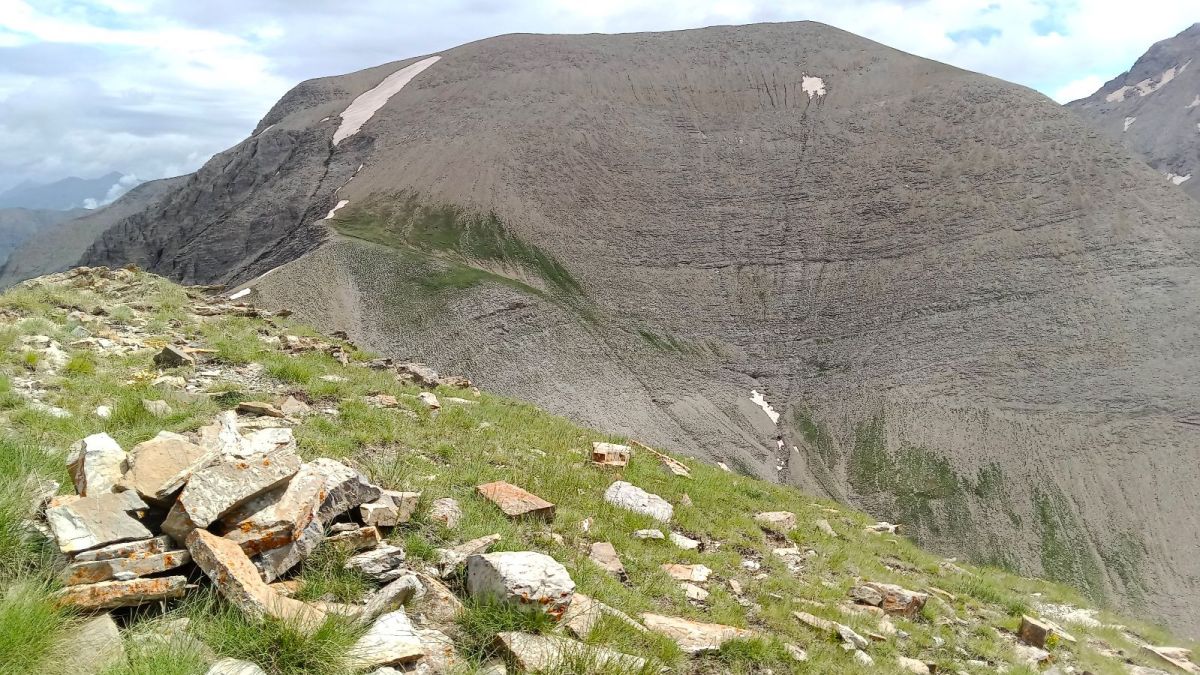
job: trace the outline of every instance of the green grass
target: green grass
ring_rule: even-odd
[[[295,598],[306,601],[321,600],[345,603],[354,603],[363,599],[373,587],[369,581],[359,571],[345,568],[345,562],[355,553],[348,548],[334,544],[326,544],[319,547],[304,562],[299,577],[301,584]]]
[[[48,585],[31,580],[24,580],[7,586],[0,597],[0,673],[7,675],[18,675],[44,673],[62,658],[69,648],[64,642],[72,617],[54,602]]]
[[[495,644],[495,636],[500,632],[516,631],[538,634],[550,632],[555,626],[554,620],[544,612],[533,610],[494,600],[474,600],[467,602],[458,622],[459,637],[456,642],[460,651],[465,658],[478,664],[501,655]]]

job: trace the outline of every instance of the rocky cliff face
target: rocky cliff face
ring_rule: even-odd
[[[1169,181],[1194,197],[1200,198],[1200,24],[1196,24],[1172,38],[1156,43],[1126,72],[1111,80],[1090,96],[1067,105],[1086,119],[1107,136],[1143,157]]]
[[[188,282],[248,282],[251,296],[387,354],[420,358],[584,422],[718,461],[749,474],[813,488],[907,524],[927,546],[1073,582],[1096,598],[1134,605],[1196,629],[1200,531],[1194,415],[1197,407],[1197,255],[1200,207],[1151,169],[1060,106],[1025,88],[917,58],[820,24],[798,23],[613,36],[503,36],[363,72],[301,84],[272,109],[251,138],[217,157],[162,203],[109,229],[84,257],[86,263],[137,263]]]

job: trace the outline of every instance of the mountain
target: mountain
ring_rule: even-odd
[[[56,210],[13,208],[2,208],[0,212],[0,267],[2,267],[9,255],[27,241],[50,227],[63,221],[75,218],[86,212],[80,209],[64,210]]]
[[[185,176],[145,182],[138,185],[112,203],[94,210],[40,211],[53,220],[16,243],[7,261],[0,255],[0,290],[22,280],[64,270],[73,265],[94,241],[107,229],[130,215],[142,212],[187,180]],[[63,214],[60,219],[50,214]]]
[[[801,486],[905,524],[919,543],[939,551],[1073,583],[1097,600],[1135,608],[1199,632],[1200,462],[1196,462],[1200,303],[1200,205],[1071,112],[1029,89],[903,53],[828,26],[805,22],[624,35],[507,35],[338,77],[303,82],[281,99],[247,139],[217,156],[161,201],[106,230],[81,259],[87,265],[135,264],[186,282],[246,284],[249,301],[287,309],[324,331],[342,330],[376,353],[427,361],[585,424],[728,465],[737,472]]]
[[[111,172],[98,178],[90,179],[70,177],[47,184],[39,184],[24,182],[0,194],[0,208],[56,209],[61,210],[80,208],[95,208],[111,202],[139,182],[136,178],[116,172]]]
[[[1086,119],[1106,135],[1142,157],[1168,180],[1200,200],[1200,22],[1171,38],[1156,43],[1126,72],[1111,80],[1089,97],[1069,103],[1068,107]]]

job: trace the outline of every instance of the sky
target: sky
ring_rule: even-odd
[[[732,0],[444,0],[440,1],[356,0],[352,3],[308,0],[0,0],[0,191],[22,181],[48,182],[72,175],[89,178],[117,170],[146,180],[194,171],[215,153],[243,140],[281,94],[303,79],[344,73],[502,33],[519,32],[562,33],[652,31],[765,21],[817,20],[910,52],[1029,86],[1061,102],[1086,96],[1129,67],[1152,43],[1172,36],[1200,20],[1200,2],[1193,0]]]

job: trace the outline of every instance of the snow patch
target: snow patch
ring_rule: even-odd
[[[342,208],[349,204],[349,200],[340,200],[328,213],[324,219],[327,220],[332,219],[337,211]]]
[[[333,145],[357,133],[365,123],[395,95],[415,77],[440,59],[440,56],[432,56],[405,67],[388,76],[380,84],[358,96],[341,114],[341,123],[333,136]]]
[[[751,401],[762,409],[766,413],[773,423],[777,424],[780,416],[778,412],[774,410],[770,404],[766,401],[765,396],[756,390],[752,389],[750,393],[751,395]]]
[[[1108,103],[1125,101],[1127,93],[1131,90],[1136,90],[1139,96],[1144,97],[1162,88],[1185,70],[1191,62],[1190,60],[1181,66],[1169,68],[1157,77],[1146,78],[1132,86],[1124,86],[1107,95],[1105,99]]]
[[[1126,117],[1124,120],[1124,124],[1123,131],[1127,131],[1130,127],[1136,120],[1136,117]]]
[[[808,96],[810,100],[815,97],[821,97],[825,96],[826,92],[825,84],[822,78],[805,75],[802,75],[801,85],[802,89]]]
[[[323,118],[319,121],[319,123],[323,123],[330,120],[332,118],[328,116]]]
[[[229,297],[230,300],[236,300],[246,296],[251,292],[251,288],[245,288],[232,294]]]
[[[1184,175],[1180,175],[1173,173],[1167,173],[1166,175],[1167,179],[1175,185],[1179,185],[1191,178],[1191,174]]]
[[[1197,94],[1194,99],[1186,108],[1187,109],[1196,108],[1194,107],[1200,106],[1200,94]]]
[[[272,124],[265,128],[257,134],[254,135],[253,138],[256,138],[264,134],[270,130],[275,126],[277,125],[273,124]]]

